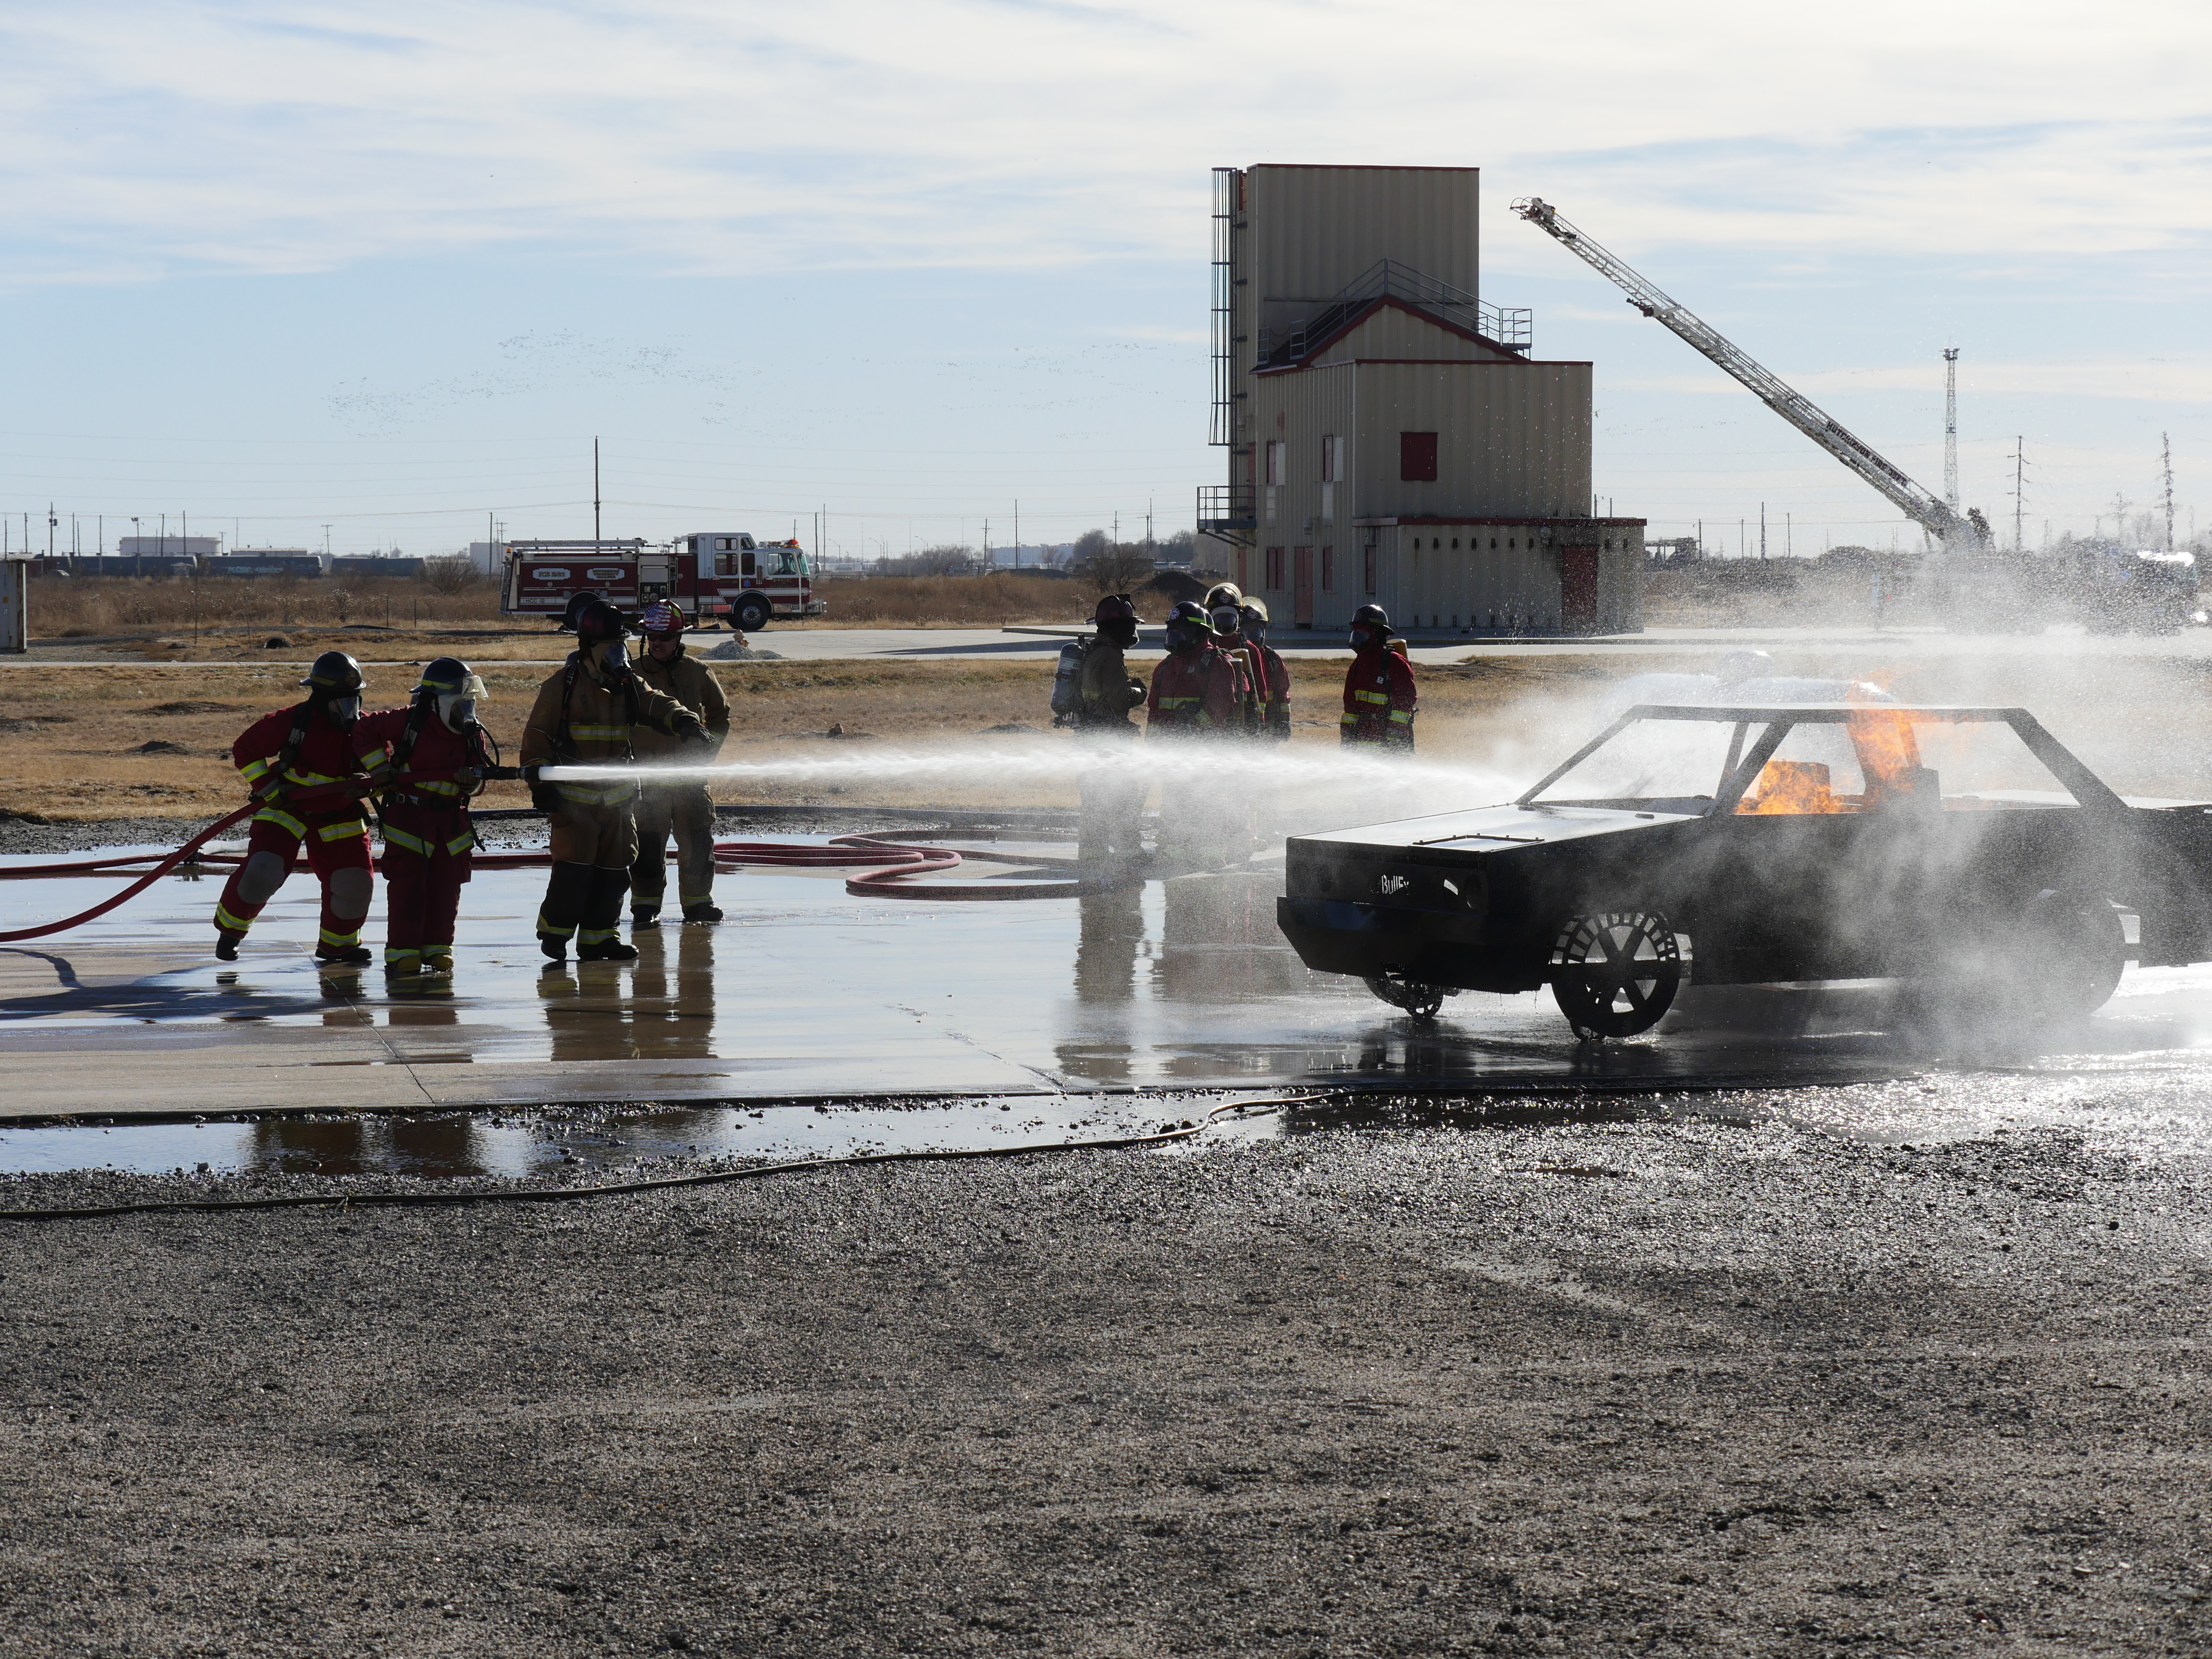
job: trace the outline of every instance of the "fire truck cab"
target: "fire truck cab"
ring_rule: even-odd
[[[704,532],[679,536],[667,544],[650,545],[641,540],[514,542],[507,544],[501,608],[503,614],[563,617],[575,596],[587,592],[630,612],[663,598],[678,602],[698,620],[725,617],[740,631],[757,631],[775,618],[826,615],[827,605],[812,598],[812,574],[805,553],[796,542],[760,544],[746,532]]]

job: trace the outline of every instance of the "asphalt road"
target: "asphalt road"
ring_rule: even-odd
[[[1881,1146],[1776,1123],[1773,1097],[1746,1094],[1654,1121],[1611,1122],[1601,1103],[1545,1121],[1301,1119],[1283,1139],[1176,1153],[1063,1153],[986,1164],[908,1164],[551,1206],[190,1215],[9,1225],[0,1315],[0,1651],[21,1655],[1161,1654],[2199,1654],[2208,1649],[2206,1299],[2212,1199],[2201,1156],[2145,1156],[2075,1130]],[[176,1190],[176,1183],[74,1175],[0,1185],[11,1204]]]

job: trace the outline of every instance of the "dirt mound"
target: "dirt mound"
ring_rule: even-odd
[[[184,755],[191,752],[185,745],[167,740],[152,739],[137,747],[129,752],[143,755]]]
[[[205,701],[180,700],[154,706],[146,711],[150,714],[166,715],[189,715],[222,713],[240,713],[254,712],[251,706]]]

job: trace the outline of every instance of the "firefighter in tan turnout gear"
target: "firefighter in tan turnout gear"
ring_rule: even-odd
[[[635,810],[639,852],[632,872],[630,900],[633,929],[658,927],[667,878],[666,847],[672,831],[678,852],[678,893],[685,923],[718,923],[724,915],[713,900],[714,811],[708,785],[698,778],[659,781],[643,778]],[[662,600],[646,608],[638,623],[647,647],[635,666],[641,680],[700,717],[714,748],[702,754],[695,744],[642,727],[634,734],[634,744],[641,763],[694,765],[712,760],[729,732],[728,700],[710,670],[686,653],[683,637],[687,621],[678,606]]]
[[[565,961],[568,941],[575,937],[579,961],[634,959],[638,952],[618,937],[622,903],[638,850],[634,809],[639,789],[633,777],[554,781],[542,778],[542,768],[574,764],[633,765],[632,730],[641,726],[694,742],[702,755],[713,744],[697,715],[640,679],[627,656],[624,621],[613,606],[599,600],[583,608],[576,620],[580,647],[542,687],[526,723],[520,757],[534,805],[549,814],[552,870],[537,927],[543,951],[553,963]]]

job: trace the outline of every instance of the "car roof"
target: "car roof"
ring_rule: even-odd
[[[1954,722],[2002,721],[2031,718],[2025,708],[2002,706],[1824,702],[1817,703],[1689,705],[1686,704],[1637,704],[1626,710],[1620,718],[1739,722],[1763,719],[1835,722],[1864,715],[1910,716]]]

